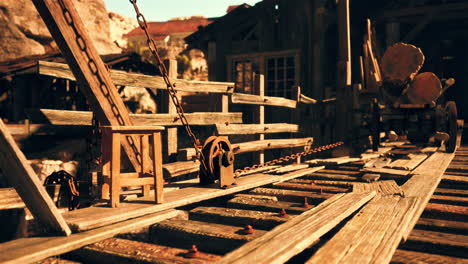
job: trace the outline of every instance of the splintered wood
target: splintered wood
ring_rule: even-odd
[[[375,196],[375,192],[370,193],[360,193],[338,194],[320,204],[316,207],[275,228],[263,236],[245,244],[236,250],[224,256],[218,263],[283,263],[315,242],[324,234],[325,234]]]

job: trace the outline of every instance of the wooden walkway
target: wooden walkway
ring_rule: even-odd
[[[68,237],[27,238],[0,244],[0,252],[10,252],[0,255],[0,263],[30,263],[40,261],[51,261],[83,263],[118,263],[127,261],[133,263],[283,263],[289,260],[310,263],[416,263],[467,263],[468,204],[466,188],[468,184],[468,148],[462,146],[455,155],[441,152],[428,153],[429,157],[407,176],[381,173],[378,181],[369,183],[363,182],[364,166],[372,161],[365,158],[342,164],[341,159],[330,159],[322,162],[326,167],[305,168],[303,164],[276,168],[241,178],[237,187],[228,190],[194,187],[190,187],[168,192],[166,205],[150,205],[138,200],[123,204],[123,209],[93,207],[64,214],[66,220],[75,231],[82,231]],[[200,251],[196,258],[183,257],[194,243]],[[114,223],[125,211],[135,218]],[[245,225],[251,225],[255,230],[252,235],[244,233]],[[200,201],[204,203],[182,207]],[[381,152],[390,151],[389,147]]]

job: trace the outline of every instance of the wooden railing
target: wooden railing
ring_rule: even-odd
[[[280,107],[292,111],[291,116],[296,115],[296,120],[300,120],[299,105],[317,105],[317,101],[302,94],[299,87],[294,88],[292,99],[280,97],[265,96],[265,83],[263,75],[256,75],[254,94],[234,93],[234,83],[226,82],[192,81],[177,79],[177,61],[169,61],[167,65],[171,79],[175,82],[179,97],[186,103],[190,104],[190,97],[197,96],[206,96],[208,104],[215,107],[206,107],[217,112],[200,112],[186,113],[187,120],[191,125],[204,126],[211,126],[212,130],[211,134],[225,135],[234,140],[240,135],[250,135],[251,141],[232,144],[236,154],[251,152],[256,152],[255,164],[265,162],[264,150],[283,148],[295,148],[299,150],[310,147],[313,142],[313,137],[291,138],[291,134],[298,133],[309,135],[308,131],[302,131],[300,124],[280,123],[265,124],[265,106]],[[167,126],[164,140],[163,138],[165,167],[166,177],[172,177],[196,171],[199,163],[192,160],[195,153],[193,148],[182,147],[184,142],[179,142],[178,134],[181,124],[167,92],[163,78],[159,76],[150,76],[114,70],[110,70],[110,75],[117,86],[140,87],[156,91],[158,110],[164,112],[155,114],[130,114],[130,117],[135,125],[148,125]],[[92,113],[84,111],[71,111],[44,109],[29,110],[28,115],[33,122],[38,123],[65,126],[90,126],[92,122]],[[75,79],[67,64],[39,61],[33,72],[45,76],[70,80]],[[246,125],[243,121],[243,114],[239,112],[228,112],[232,105],[251,105],[254,122]],[[265,134],[279,134],[278,133],[286,134],[285,138],[273,139],[265,139]]]

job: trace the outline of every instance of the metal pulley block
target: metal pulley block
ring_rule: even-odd
[[[206,140],[202,149],[202,153],[205,161],[205,166],[200,165],[200,184],[204,185],[216,183],[222,188],[227,188],[235,183],[234,174],[234,155],[231,144],[227,137],[211,136]]]

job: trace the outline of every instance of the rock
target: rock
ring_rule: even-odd
[[[109,12],[108,14],[110,26],[110,37],[113,42],[119,47],[126,50],[128,44],[127,39],[123,38],[123,35],[138,27],[137,19],[126,17],[114,12]]]
[[[11,60],[26,56],[39,55],[56,50],[57,48],[48,30],[34,6],[31,0],[20,1],[12,0],[2,0],[0,3],[0,61]],[[110,36],[109,17],[103,0],[74,0],[75,5],[79,14],[83,21],[99,53],[104,54],[118,53],[122,50],[114,44]]]

